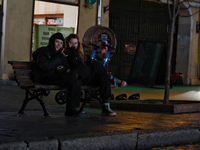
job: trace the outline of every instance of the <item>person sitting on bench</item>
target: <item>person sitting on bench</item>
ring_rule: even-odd
[[[76,73],[86,77],[83,79],[84,78],[80,78],[82,82],[83,85],[93,86],[97,86],[100,87],[99,93],[102,100],[102,115],[105,116],[116,116],[116,112],[113,112],[110,107],[109,104],[109,99],[111,96],[111,89],[110,78],[105,68],[100,62],[93,60],[90,59],[90,57],[85,55],[83,51],[80,47],[81,45],[79,41],[79,37],[75,34],[70,34],[69,36],[65,38],[65,49],[64,53],[69,56],[66,57],[68,61],[70,67],[70,71],[76,72]],[[88,77],[85,76],[85,73],[86,72],[82,72],[82,70],[80,66],[86,66],[90,69]],[[75,101],[79,101],[80,97],[76,97],[79,99],[74,99],[74,103]]]
[[[33,60],[35,61],[34,65],[32,69],[32,76],[34,80],[47,85],[57,85],[68,90],[65,91],[68,91],[67,96],[66,112],[65,113],[66,116],[71,116],[79,114],[75,108],[78,104],[79,106],[79,101],[73,101],[75,100],[79,100],[81,96],[81,85],[79,80],[77,80],[78,76],[79,75],[72,73],[74,72],[68,72],[69,66],[68,62],[66,58],[68,56],[63,53],[64,49],[64,38],[62,34],[60,33],[55,33],[50,37],[48,46],[37,49],[33,54]],[[85,66],[81,66],[83,71],[87,72],[87,68],[82,68]]]

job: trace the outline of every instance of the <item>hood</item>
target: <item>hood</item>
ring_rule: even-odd
[[[63,41],[63,45],[64,47],[64,39],[63,35],[59,32],[54,34],[50,37],[48,46],[51,50],[51,53],[54,55],[60,53],[63,48],[63,46],[59,51],[56,51],[55,46],[55,39],[59,39]]]

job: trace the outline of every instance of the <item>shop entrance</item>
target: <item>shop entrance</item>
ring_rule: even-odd
[[[49,39],[51,35],[57,32],[61,32],[63,35],[65,37],[72,33],[77,33],[78,25],[78,17],[79,5],[79,1],[75,0],[47,0],[36,0],[35,2],[34,17],[33,36],[33,40],[32,51],[34,51],[38,48],[43,46],[47,46],[48,44]]]

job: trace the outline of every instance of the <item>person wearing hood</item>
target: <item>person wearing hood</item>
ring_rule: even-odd
[[[65,115],[68,116],[77,115],[78,111],[74,108],[80,103],[79,101],[73,102],[75,98],[76,99],[79,100],[81,96],[81,85],[78,79],[78,74],[77,76],[76,72],[69,71],[69,67],[68,60],[65,58],[69,55],[67,55],[63,52],[64,50],[64,38],[62,34],[58,32],[54,34],[50,37],[48,46],[39,48],[33,53],[33,59],[35,62],[33,66],[32,73],[32,77],[35,82],[39,82],[42,84],[53,85],[57,85],[61,87],[62,88],[67,88],[68,90],[67,99],[66,110]]]

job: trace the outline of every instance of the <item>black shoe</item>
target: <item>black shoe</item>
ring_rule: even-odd
[[[65,113],[65,116],[78,116],[79,112],[78,110],[77,110],[73,107],[68,108],[67,106]]]
[[[110,107],[106,106],[103,106],[102,111],[102,116],[116,116],[116,112],[113,112]]]

